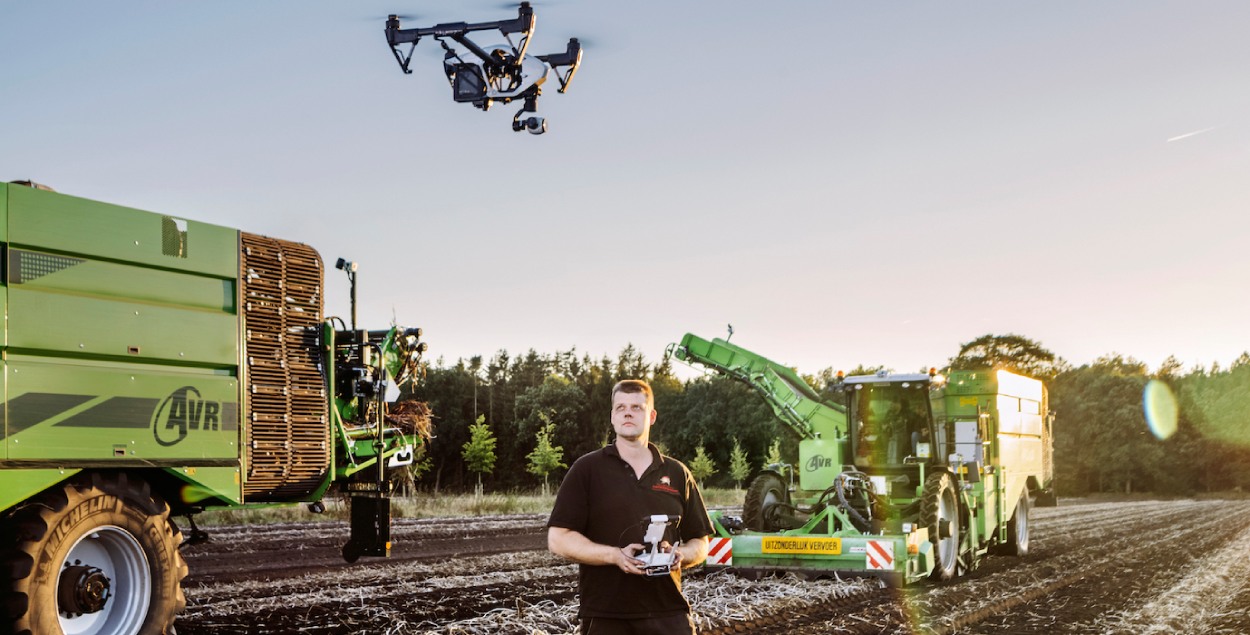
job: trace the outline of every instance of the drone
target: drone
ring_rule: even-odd
[[[469,103],[486,112],[495,101],[505,104],[520,99],[524,104],[513,118],[512,129],[517,132],[524,130],[536,135],[546,132],[546,120],[536,115],[537,100],[548,77],[554,75],[559,84],[558,93],[566,92],[582,60],[582,48],[577,38],[570,39],[564,52],[545,55],[528,55],[527,50],[535,25],[534,8],[527,1],[520,3],[517,17],[513,19],[478,23],[457,22],[440,24],[426,28],[401,29],[399,15],[389,15],[386,21],[386,36],[396,60],[405,74],[411,74],[410,62],[416,47],[422,37],[434,37],[445,51],[443,63],[445,73],[451,86],[454,102]],[[508,43],[480,46],[468,38],[468,33],[498,30]],[[463,47],[464,53],[448,43],[448,38]],[[406,44],[410,45],[405,53],[401,48]]]

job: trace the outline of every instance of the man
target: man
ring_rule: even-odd
[[[706,558],[711,525],[700,493],[686,465],[662,454],[649,441],[650,430],[656,419],[653,394],[647,382],[626,379],[613,387],[611,421],[616,437],[614,443],[580,457],[569,470],[560,487],[548,525],[549,551],[579,563],[580,624],[582,635],[647,634],[694,634],[689,604],[681,593],[681,569],[699,564]],[[644,549],[643,538],[650,515],[681,516],[680,524],[665,535],[681,541],[675,546],[665,542],[664,551],[675,554],[676,561],[669,575],[647,576],[637,555]]]

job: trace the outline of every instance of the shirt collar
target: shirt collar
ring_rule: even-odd
[[[648,442],[648,448],[653,458],[652,467],[659,466],[664,464],[664,457],[653,443]],[[604,453],[617,458],[623,460],[614,442],[610,442],[604,449]]]

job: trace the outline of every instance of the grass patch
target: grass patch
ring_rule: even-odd
[[[745,498],[745,490],[730,488],[708,488],[703,490],[705,505],[709,507],[741,507]]]
[[[506,493],[487,493],[477,498],[471,494],[461,495],[420,495],[393,499],[393,515],[400,517],[416,518],[437,517],[468,517],[494,515],[547,513],[551,511],[554,501],[554,494],[545,496],[538,493],[524,492],[510,492]]]
[[[398,518],[465,517],[516,514],[547,514],[552,510],[555,498],[554,493],[545,496],[538,492],[520,492],[488,493],[476,498],[471,494],[420,494],[409,497],[392,497],[392,515]],[[196,516],[196,523],[209,526],[263,524],[338,520],[347,522],[349,515],[346,500],[338,497],[327,497],[323,502],[326,510],[320,514],[309,512],[307,504],[289,504],[210,510]],[[740,507],[745,494],[739,489],[709,488],[703,491],[707,507]]]
[[[228,509],[211,509],[196,516],[195,520],[198,525],[207,526],[242,525],[339,520],[347,521],[348,515],[346,502],[336,499],[326,498],[323,502],[327,511],[321,514],[313,514],[305,503],[295,504],[269,505]]]

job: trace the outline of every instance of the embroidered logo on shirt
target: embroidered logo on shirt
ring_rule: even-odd
[[[680,494],[671,484],[671,480],[669,476],[662,476],[658,482],[652,486],[651,490],[672,494]]]

